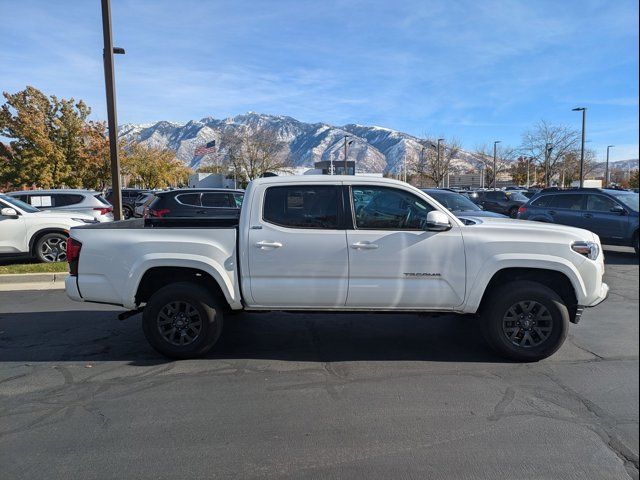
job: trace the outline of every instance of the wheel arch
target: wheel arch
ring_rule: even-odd
[[[481,311],[486,307],[486,302],[496,287],[504,285],[510,282],[525,280],[542,284],[552,289],[560,296],[570,312],[570,318],[574,318],[578,305],[578,299],[573,282],[566,274],[558,270],[546,268],[518,267],[506,267],[495,272],[489,281],[483,293],[478,310]]]
[[[29,240],[29,253],[34,256],[35,252],[35,247],[39,239],[45,235],[51,233],[59,233],[69,237],[69,231],[62,228],[56,227],[51,227],[47,228],[41,229],[32,234]]]

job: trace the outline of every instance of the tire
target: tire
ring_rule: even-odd
[[[515,219],[517,218],[518,210],[520,208],[516,207],[512,207],[509,211],[508,214],[510,218]]]
[[[170,358],[183,359],[200,357],[206,354],[216,343],[222,331],[223,323],[222,307],[212,294],[199,285],[189,282],[177,282],[166,286],[154,293],[145,306],[143,313],[143,329],[145,336],[152,347],[158,352]]]
[[[481,316],[483,323],[483,332],[488,343],[498,354],[508,359],[523,362],[534,362],[549,357],[561,347],[567,336],[569,328],[569,311],[559,295],[549,288],[539,283],[531,281],[515,281],[495,289],[485,301]]]
[[[129,219],[133,217],[134,215],[132,209],[128,207],[123,207],[123,211],[122,209],[123,215],[123,219]]]
[[[43,263],[61,262],[66,260],[66,250],[67,236],[62,233],[55,233],[48,233],[39,238],[35,244],[34,253],[37,260]]]

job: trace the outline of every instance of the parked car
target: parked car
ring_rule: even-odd
[[[244,194],[242,190],[218,189],[196,189],[188,188],[155,193],[153,201],[147,207],[146,217],[230,217],[235,218],[239,216]]]
[[[155,198],[155,192],[151,191],[147,192],[142,192],[136,199],[134,203],[134,212],[133,217],[140,218],[144,217],[144,213],[146,208]]]
[[[135,202],[140,194],[150,191],[147,189],[125,188],[121,190],[122,206],[122,210],[123,218],[126,219],[132,218],[134,216],[135,206]],[[113,203],[113,193],[111,189],[106,190],[106,199],[111,203]]]
[[[584,229],[487,217],[473,225],[466,225],[419,189],[392,179],[321,175],[259,178],[249,184],[239,218],[158,218],[72,229],[69,250],[70,275],[66,280],[66,292],[72,300],[120,305],[130,310],[119,315],[121,319],[142,312],[143,331],[152,346],[166,356],[181,358],[202,356],[215,345],[223,329],[224,315],[231,311],[414,311],[480,314],[482,329],[490,345],[503,356],[520,361],[535,361],[551,355],[561,346],[568,333],[569,322],[577,323],[584,307],[595,306],[607,297],[608,287],[603,281],[604,263],[598,236]]]
[[[71,212],[77,212],[91,215],[96,221],[103,222],[113,221],[112,205],[105,198],[102,193],[90,190],[72,189],[52,189],[50,190],[39,190],[15,191],[6,193],[6,195],[20,200],[40,210],[61,210]]]
[[[426,193],[448,209],[458,217],[484,217],[507,218],[504,215],[484,210],[471,200],[466,195],[443,189],[430,188],[421,190]]]
[[[518,218],[542,222],[562,224],[587,229],[597,234],[605,244],[631,246],[638,252],[639,202],[637,193],[621,190],[584,188],[566,190],[546,191],[533,198],[530,202],[519,209]]]
[[[61,210],[49,211],[51,210],[42,211],[12,196],[0,194],[0,256],[27,256],[34,257],[42,262],[65,261],[68,232],[71,227],[95,223],[99,223],[91,216],[86,214]]]
[[[490,190],[486,191],[481,191],[477,192],[477,196],[471,198],[474,202],[481,206],[486,210],[497,213],[509,216],[511,218],[516,218],[517,216],[519,207],[528,202],[528,198],[518,191],[513,191]]]

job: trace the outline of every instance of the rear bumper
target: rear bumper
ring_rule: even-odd
[[[65,290],[68,297],[73,300],[81,302],[84,301],[79,291],[77,284],[77,276],[68,276],[65,280]]]

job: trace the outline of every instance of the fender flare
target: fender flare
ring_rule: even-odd
[[[529,268],[539,270],[549,270],[564,274],[572,285],[579,302],[587,296],[587,290],[580,274],[574,264],[563,258],[550,255],[532,254],[527,255],[517,254],[499,254],[489,258],[483,263],[474,279],[468,285],[468,295],[463,310],[469,313],[475,313],[479,307],[487,287],[495,275],[500,271],[511,268]]]
[[[242,306],[235,276],[235,260],[231,257],[222,265],[204,256],[188,254],[165,254],[160,253],[141,256],[132,266],[129,275],[122,291],[127,292],[127,297],[123,298],[126,308],[135,308],[135,296],[141,281],[145,273],[152,268],[159,267],[190,268],[200,270],[210,275],[219,286],[227,302],[233,308]],[[231,281],[229,271],[234,271],[235,282]]]

